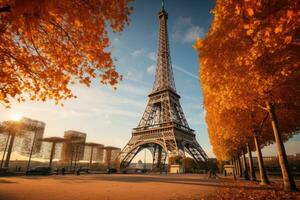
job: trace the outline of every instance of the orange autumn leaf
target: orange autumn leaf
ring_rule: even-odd
[[[253,16],[254,14],[254,12],[252,8],[247,8],[247,13],[249,16]]]
[[[292,39],[292,36],[287,36],[284,41],[287,45],[288,44],[291,43]]]
[[[192,47],[195,49],[200,49],[203,45],[203,40],[200,38],[198,38],[196,42]]]
[[[283,27],[279,26],[275,28],[275,33],[279,33],[282,32],[282,28]]]

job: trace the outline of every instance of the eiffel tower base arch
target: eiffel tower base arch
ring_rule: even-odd
[[[188,133],[184,131],[177,127],[177,128],[172,124],[168,127],[162,128],[160,127],[151,129],[143,130],[138,130],[132,134],[132,137],[119,156],[120,162],[121,160],[120,167],[122,169],[126,169],[130,164],[134,157],[141,151],[146,148],[151,152],[153,160],[152,165],[152,171],[167,171],[166,164],[168,157],[178,156],[185,157],[188,153],[199,166],[205,164],[207,160],[207,156],[201,147],[196,140],[194,133]]]

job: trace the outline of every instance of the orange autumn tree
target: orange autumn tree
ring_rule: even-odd
[[[131,0],[100,0],[96,1],[88,0],[47,0],[0,0],[0,103],[8,107],[12,98],[23,101],[28,97],[32,100],[43,100],[52,99],[57,103],[62,100],[74,97],[69,85],[77,82],[89,86],[92,78],[99,77],[101,83],[115,86],[122,77],[116,71],[110,52],[107,49],[110,44],[108,33],[109,26],[115,32],[121,32],[125,25],[129,23],[129,15],[132,9],[128,5]]]
[[[201,63],[200,74],[204,97],[204,105],[207,112],[206,122],[207,121],[210,138],[214,151],[219,159],[226,159],[236,153],[236,149],[245,145],[251,135],[251,122],[257,127],[264,114],[269,113],[271,121],[261,133],[260,138],[261,146],[271,143],[271,135],[276,142],[284,181],[285,190],[295,190],[295,185],[288,171],[286,155],[281,138],[287,138],[299,133],[300,127],[300,94],[300,61],[299,52],[300,48],[299,35],[299,14],[296,0],[273,0],[266,1],[258,0],[250,1],[246,0],[240,1],[218,0],[213,11],[214,19],[210,30],[204,41],[200,40],[196,43],[195,47],[199,53]],[[242,112],[249,116],[254,112],[255,116],[252,121],[240,116]],[[223,118],[225,113],[232,113]],[[227,116],[232,119],[226,121]]]

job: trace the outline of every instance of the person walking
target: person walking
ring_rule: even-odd
[[[59,168],[56,168],[56,175],[60,174],[59,173]]]
[[[65,176],[65,168],[64,166],[61,170],[63,176],[64,174]]]
[[[76,171],[77,176],[81,175],[80,174],[80,170],[82,169],[78,168]]]

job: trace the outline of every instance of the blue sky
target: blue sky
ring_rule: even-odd
[[[116,34],[110,33],[112,43],[110,49],[115,59],[118,71],[124,76],[124,80],[119,84],[116,91],[108,86],[99,85],[99,80],[95,80],[90,88],[77,85],[72,88],[78,98],[64,102],[64,107],[55,106],[53,102],[42,103],[38,102],[14,103],[11,109],[7,110],[0,106],[0,121],[9,119],[12,114],[18,113],[28,117],[46,122],[45,136],[62,136],[65,130],[77,130],[87,133],[87,140],[104,144],[116,146],[123,148],[130,139],[132,129],[137,126],[147,104],[147,96],[151,90],[154,81],[158,32],[158,19],[157,14],[161,6],[160,0],[136,0],[132,5],[134,10],[131,16],[131,24],[121,33]],[[205,113],[202,106],[203,101],[200,83],[198,79],[199,66],[196,52],[191,48],[198,36],[204,37],[213,18],[209,11],[214,7],[214,0],[171,0],[167,0],[165,7],[169,15],[168,26],[172,63],[177,91],[181,97],[181,104],[190,127],[196,131],[197,140],[210,157],[214,157],[210,146],[205,119]],[[294,153],[300,142],[299,136],[292,140],[287,148],[287,153]],[[264,151],[274,155],[273,146]]]

